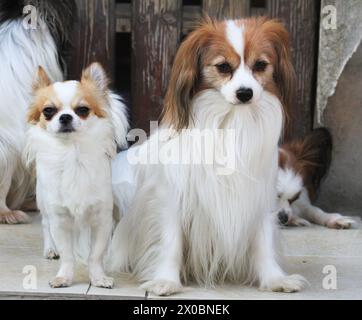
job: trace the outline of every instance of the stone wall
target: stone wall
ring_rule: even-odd
[[[362,0],[322,0],[322,9],[329,4],[336,7],[337,20],[336,29],[326,29],[323,20],[326,16],[322,13],[321,20],[318,77],[317,100],[315,118],[315,126],[326,126],[331,130],[334,140],[333,160],[330,173],[323,185],[318,202],[324,208],[330,211],[340,211],[344,213],[362,215],[362,47],[361,43],[362,35]]]

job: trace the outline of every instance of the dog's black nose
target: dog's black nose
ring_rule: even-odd
[[[236,93],[236,95],[239,101],[242,101],[240,102],[245,103],[249,101],[253,98],[253,90],[249,88],[240,88]]]
[[[289,217],[287,213],[283,210],[282,212],[281,210],[278,214],[279,221],[282,225],[286,225],[288,223]]]
[[[70,123],[73,119],[72,115],[68,114],[64,114],[60,116],[59,121],[62,125],[66,125]]]

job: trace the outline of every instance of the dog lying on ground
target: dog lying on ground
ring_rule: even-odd
[[[345,229],[350,228],[355,221],[349,217],[345,217],[338,213],[327,213],[312,204],[315,200],[322,181],[325,177],[329,169],[332,156],[332,138],[328,130],[324,128],[318,128],[313,131],[303,139],[284,144],[279,148],[279,167],[277,187],[279,208],[278,215],[279,220],[282,225],[295,226],[307,226],[312,223],[335,229]]]

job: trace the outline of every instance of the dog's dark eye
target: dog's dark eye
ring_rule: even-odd
[[[86,106],[80,106],[76,107],[74,111],[75,111],[76,114],[80,117],[87,117],[89,115],[90,109]]]
[[[264,72],[266,69],[268,65],[268,63],[267,62],[262,60],[258,60],[258,62],[257,60],[253,67],[253,71],[256,72]]]
[[[43,113],[46,119],[46,120],[50,120],[57,112],[58,111],[56,107],[47,107],[43,109]]]
[[[221,73],[224,74],[228,74],[232,73],[232,68],[230,64],[228,63],[224,63],[216,65],[217,70]]]
[[[300,198],[301,192],[298,192],[295,196],[288,200],[288,201],[290,205],[292,204]]]

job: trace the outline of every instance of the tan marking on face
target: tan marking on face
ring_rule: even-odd
[[[106,112],[104,108],[107,102],[106,94],[104,92],[100,92],[92,82],[87,80],[83,80],[83,81],[79,83],[77,95],[74,104],[71,105],[74,110],[77,106],[82,105],[86,106],[90,108],[90,114],[94,114],[98,117],[102,118],[106,117]]]
[[[244,19],[245,31],[245,61],[251,68],[258,59],[267,58],[270,64],[266,70],[262,75],[255,75],[259,82],[263,85],[264,89],[276,95],[281,101],[283,105],[286,118],[287,121],[289,117],[289,110],[294,99],[295,85],[295,73],[291,61],[289,46],[289,34],[283,25],[276,20],[271,20],[265,17],[258,17],[260,18]]]
[[[64,107],[52,85],[50,86],[37,90],[33,102],[30,107],[27,118],[29,123],[35,124],[45,129],[49,120],[47,120],[43,113],[43,110],[48,107],[56,107],[59,113]],[[78,85],[76,94],[72,100],[70,107],[75,111],[76,107],[83,106],[90,108],[88,116],[78,116],[84,120],[91,115],[94,115],[101,118],[106,117],[106,113],[104,109],[104,106],[107,102],[105,94],[101,94],[96,90],[95,90],[90,83],[79,83]]]
[[[52,85],[43,88],[37,89],[35,97],[30,107],[27,118],[29,123],[36,124],[43,128],[46,128],[46,123],[48,122],[44,116],[43,111],[46,107],[55,106],[59,111],[62,107],[59,99],[56,94]]]

